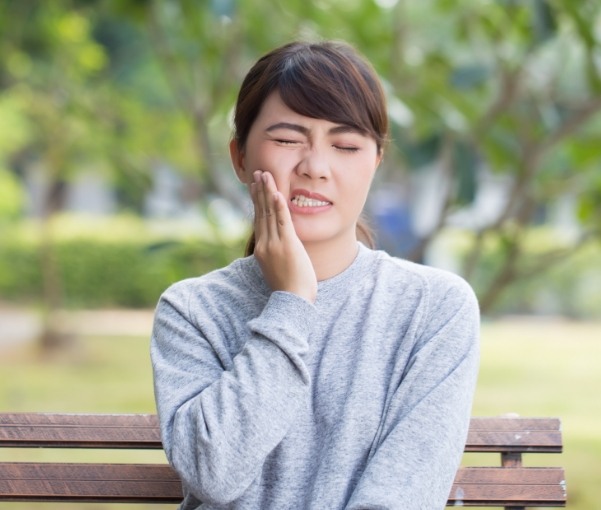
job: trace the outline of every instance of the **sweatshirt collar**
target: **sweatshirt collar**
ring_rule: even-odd
[[[352,263],[342,272],[330,278],[318,282],[318,295],[317,300],[320,301],[332,294],[341,294],[354,286],[368,273],[371,266],[376,257],[376,252],[367,247],[363,243],[358,242],[359,247],[357,255]],[[252,288],[264,296],[269,296],[271,291],[263,277],[259,264],[254,255],[241,259],[241,272]]]

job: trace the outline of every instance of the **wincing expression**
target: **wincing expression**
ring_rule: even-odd
[[[251,183],[253,171],[260,170],[271,173],[278,189],[287,201],[296,233],[303,243],[330,242],[356,242],[355,226],[365,204],[370,186],[381,156],[374,139],[349,126],[333,123],[327,120],[311,118],[298,114],[285,105],[278,93],[274,92],[265,101],[258,116],[252,126],[244,148],[239,148],[234,140],[230,147],[233,163],[241,182]]]

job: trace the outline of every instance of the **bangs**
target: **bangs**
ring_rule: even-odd
[[[322,44],[291,43],[275,50],[259,59],[246,76],[240,90],[234,116],[235,137],[241,148],[245,144],[251,128],[269,94],[277,91],[285,105],[296,113],[308,117],[327,120],[333,123],[348,126],[374,139],[380,151],[386,141],[388,126],[385,96],[376,73],[368,62],[363,60],[349,45],[327,42]]]
[[[339,53],[322,54],[323,49],[319,52],[307,47],[307,50],[290,55],[280,72],[279,79],[276,87],[284,103],[292,110],[301,115],[313,118],[323,119],[338,124],[347,125],[366,135],[371,135],[380,146],[386,134],[379,129],[387,123],[382,118],[374,118],[374,114],[382,110],[376,106],[382,101],[381,90],[377,83],[370,83],[370,77],[365,75],[350,58],[345,58]]]

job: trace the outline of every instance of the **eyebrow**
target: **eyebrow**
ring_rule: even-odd
[[[268,132],[274,131],[280,129],[286,129],[298,132],[306,136],[309,134],[309,129],[304,126],[297,124],[285,122],[281,122],[268,126],[265,131]],[[349,125],[341,124],[342,125],[337,125],[329,129],[328,134],[352,133],[357,133],[363,135],[363,131],[359,129]]]
[[[309,131],[306,127],[296,124],[284,122],[281,122],[268,126],[265,131],[268,132],[274,131],[280,129],[285,129],[295,131],[300,133],[304,135],[308,135]]]

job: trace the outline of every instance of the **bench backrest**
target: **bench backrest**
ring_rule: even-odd
[[[493,452],[501,454],[501,463],[496,467],[463,467],[458,470],[447,506],[480,506],[512,508],[566,506],[566,497],[564,471],[560,467],[546,468],[523,467],[521,457],[523,453],[560,453],[562,449],[560,420],[552,418],[472,418],[465,452]],[[174,503],[182,500],[181,485],[175,472],[166,464],[49,463],[0,462],[0,501],[92,501],[142,503]],[[156,415],[98,415],[22,413],[0,413],[0,447],[39,448],[162,449]]]

